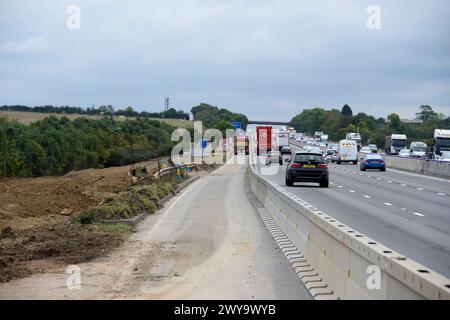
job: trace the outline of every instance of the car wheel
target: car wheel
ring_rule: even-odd
[[[386,168],[381,168],[380,171],[386,171]]]
[[[286,176],[286,181],[285,182],[287,186],[293,186],[293,182],[291,178],[290,180],[288,176]]]
[[[353,164],[356,165],[357,163],[357,161],[353,161]]]
[[[341,161],[337,161],[337,164],[340,165],[341,163]]]
[[[366,171],[366,169],[362,167],[360,167],[360,171]]]
[[[328,180],[324,182],[322,182],[320,183],[320,187],[324,188],[328,188],[329,186],[329,181]]]

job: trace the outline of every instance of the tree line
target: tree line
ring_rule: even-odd
[[[112,105],[104,105],[97,108],[95,107],[89,107],[85,109],[80,107],[66,106],[57,106],[49,105],[32,107],[21,105],[11,105],[9,106],[5,105],[0,107],[0,111],[10,111],[29,112],[44,113],[67,114],[96,115],[122,116],[135,117],[158,118],[183,119],[189,120],[189,113],[173,108],[160,112],[150,112],[144,111],[140,112],[136,111],[130,106],[124,109],[120,109],[116,110]]]
[[[364,144],[373,143],[382,148],[385,144],[385,136],[392,134],[406,134],[409,142],[414,141],[423,141],[430,145],[432,144],[434,129],[450,129],[450,117],[445,115],[436,113],[430,105],[422,105],[416,114],[417,118],[424,122],[420,124],[412,123],[403,123],[398,114],[394,113],[390,114],[387,119],[374,117],[365,113],[359,113],[354,116],[350,106],[344,105],[341,110],[335,109],[327,110],[320,108],[305,109],[299,114],[293,117],[291,121],[297,132],[304,132],[313,135],[315,131],[322,131],[328,134],[330,139],[334,141],[338,141],[345,138],[346,133],[351,132],[359,132],[362,138]]]
[[[226,129],[234,129],[231,123],[234,122],[240,122],[242,130],[246,130],[248,122],[248,118],[244,115],[239,113],[234,113],[226,109],[210,105],[205,103],[200,103],[202,104],[192,107],[191,112],[193,114],[194,120],[202,121],[204,126],[208,128],[214,128],[222,131],[225,137]]]
[[[81,118],[70,120],[66,117],[58,118],[52,115],[42,120],[26,125],[0,117],[0,176],[17,177],[32,177],[48,175],[62,175],[70,171],[91,168],[100,168],[112,166],[120,166],[153,158],[157,156],[169,156],[174,144],[171,140],[171,133],[175,128],[160,121],[143,118],[134,120],[116,121],[111,116],[96,120]]]

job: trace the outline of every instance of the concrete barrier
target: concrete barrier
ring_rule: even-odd
[[[338,299],[425,299],[450,300],[450,280],[405,257],[345,225],[296,196],[287,191],[277,184],[258,174],[257,169],[253,166],[249,166],[249,173],[250,186],[252,191],[279,227],[289,238],[303,256],[301,267],[295,269],[300,277],[315,298],[320,298],[324,295],[331,294]],[[322,281],[326,284],[326,288],[318,288],[311,285],[315,281]]]
[[[428,159],[404,158],[396,156],[382,155],[386,162],[386,166],[391,168],[409,171],[425,174],[427,174],[450,178],[450,162],[441,161]],[[364,157],[364,154],[359,153],[359,158]]]

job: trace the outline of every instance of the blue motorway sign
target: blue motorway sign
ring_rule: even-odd
[[[240,129],[241,127],[241,123],[237,121],[232,121],[231,124],[235,129]]]

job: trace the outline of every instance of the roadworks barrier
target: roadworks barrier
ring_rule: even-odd
[[[386,166],[387,168],[391,168],[425,174],[427,174],[444,177],[446,178],[450,178],[450,162],[429,159],[411,158],[405,158],[397,156],[389,155],[382,155],[385,160]],[[366,154],[359,153],[359,160],[363,159]]]
[[[402,158],[403,157],[385,155],[384,156],[387,167],[416,172],[419,173],[435,175],[450,178],[450,162],[436,160],[426,159]]]
[[[439,274],[365,236],[323,212],[259,174],[254,166],[249,165],[249,177],[250,187],[255,196],[267,211],[270,217],[295,246],[301,256],[302,267],[295,269],[302,281],[315,299],[417,299],[450,300],[450,279]],[[320,283],[320,286],[314,286],[313,283]]]

